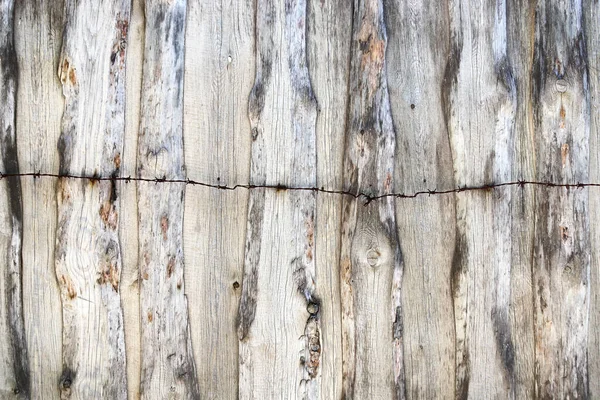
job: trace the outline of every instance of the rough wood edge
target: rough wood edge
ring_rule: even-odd
[[[2,186],[5,190],[9,207],[6,211],[10,216],[11,226],[11,241],[7,255],[5,277],[6,302],[8,307],[6,323],[10,333],[9,341],[12,352],[9,356],[12,360],[15,385],[12,392],[19,398],[28,398],[30,394],[30,380],[29,361],[25,336],[23,308],[22,263],[22,252],[23,218],[21,184],[19,176],[5,178],[6,182]],[[17,60],[14,44],[14,0],[3,0],[0,4],[0,96],[4,102],[0,110],[0,120],[3,128],[0,134],[0,148],[2,152],[2,172],[19,173],[19,168],[16,138],[16,99],[18,80],[18,69]]]

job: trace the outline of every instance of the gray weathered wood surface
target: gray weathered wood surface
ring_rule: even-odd
[[[394,198],[388,197],[369,206],[365,205],[363,199],[346,197],[343,202],[342,211],[341,251],[339,263],[341,286],[342,330],[343,398],[406,398],[403,352],[403,316],[401,294],[403,262],[395,219]],[[343,175],[344,190],[357,194],[363,192],[369,195],[393,193],[394,159],[396,141],[390,106],[385,65],[387,38],[382,3],[377,0],[355,1],[354,7],[349,86],[349,102],[346,126],[346,138]]]
[[[237,321],[239,344],[239,398],[270,398],[276,395],[286,398],[320,398],[321,324],[326,322],[321,317],[316,271],[315,236],[316,192],[307,191],[267,190],[260,187],[249,194],[243,282]],[[256,75],[248,106],[251,140],[250,183],[254,185],[282,185],[292,187],[315,187],[317,183],[316,154],[316,129],[317,103],[312,89],[307,64],[306,47],[307,1],[281,2],[267,0],[257,2],[256,27]],[[288,385],[274,390],[275,385],[265,383],[287,381]]]
[[[118,232],[120,211],[117,182],[60,178],[56,185],[57,217],[55,254],[56,276],[61,293],[63,325],[62,355],[63,369],[58,382],[61,398],[127,398],[125,348],[123,315],[119,291],[122,262]],[[65,1],[65,23],[58,73],[65,99],[61,133],[57,145],[60,174],[80,174],[92,176],[115,176],[119,174],[123,148],[125,117],[125,80],[126,48],[130,8],[129,1],[111,2],[83,2]]]
[[[69,398],[357,398],[595,398],[600,396],[600,251],[600,188],[552,187],[521,185],[370,201],[345,194],[289,189],[293,187],[320,188],[372,195],[436,191],[509,182],[600,183],[600,3],[596,0],[454,0],[430,1],[394,0],[229,0],[218,2],[195,0],[0,0],[0,171],[192,180],[209,185],[22,176],[0,178],[0,398]],[[274,187],[224,190],[237,184]]]
[[[0,379],[2,386],[0,393],[3,397],[12,395],[18,398],[27,398],[30,394],[30,373],[29,360],[24,323],[22,276],[23,267],[22,262],[23,222],[21,181],[17,176],[3,180],[1,187],[0,213],[1,246],[0,259],[4,267],[1,275],[2,283],[0,287],[0,350],[2,354],[0,361]],[[13,174],[20,172],[19,168],[16,135],[16,102],[18,79],[18,66],[14,43],[14,1],[4,0],[0,4],[0,96],[3,100],[3,105],[0,111],[0,153],[2,158],[1,169]]]
[[[146,399],[173,396],[192,399],[199,397],[199,391],[189,325],[187,298],[184,293],[183,217],[185,192],[185,184],[172,184],[167,188],[151,182],[138,182],[137,192],[139,224],[139,266],[141,338],[141,396]],[[150,0],[145,2],[146,27],[141,108],[137,162],[139,175],[168,179],[185,179],[185,168],[183,146],[183,101],[186,0],[176,0],[172,2]]]

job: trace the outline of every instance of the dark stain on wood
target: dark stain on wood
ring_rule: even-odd
[[[514,389],[515,373],[515,351],[513,343],[511,339],[511,329],[508,314],[508,309],[496,309],[495,306],[492,310],[492,320],[497,347],[506,375],[507,386]]]
[[[59,390],[61,395],[61,399],[69,399],[71,396],[71,389],[76,378],[76,372],[70,368],[66,366],[64,366],[63,370],[58,382]]]
[[[256,314],[256,304],[258,293],[258,272],[257,268],[260,260],[260,252],[264,205],[264,189],[260,189],[260,193],[252,196],[252,201],[248,215],[248,225],[249,229],[245,252],[247,261],[246,265],[250,266],[244,270],[244,276],[242,284],[242,292],[237,317],[237,330],[239,339],[244,340],[247,336]]]
[[[457,229],[456,234],[456,238],[451,267],[451,290],[455,300],[459,293],[461,281],[460,276],[465,273],[464,268],[467,262],[468,254],[468,247],[464,233]]]
[[[441,87],[441,101],[442,111],[444,116],[445,126],[448,127],[452,110],[451,98],[451,94],[458,82],[457,82],[462,52],[462,45],[463,47],[462,38],[457,34],[455,32],[451,38],[450,51],[448,55],[448,60],[445,68],[443,80]]]
[[[270,79],[271,75],[271,60],[265,55],[260,55],[260,62],[257,67],[257,73],[255,83],[250,94],[248,111],[251,118],[258,118],[262,112],[264,107],[265,97],[264,87]],[[252,135],[255,141],[258,132],[255,133],[256,127],[253,127]]]
[[[454,304],[455,320],[456,322],[458,313],[464,314],[463,307],[467,307],[462,298],[461,291],[462,277],[466,272],[465,268],[468,258],[468,245],[463,231],[457,227],[455,238],[455,246],[451,266],[451,291]],[[470,362],[468,348],[465,343],[462,341],[456,344],[457,348],[456,369],[456,399],[468,399],[468,393],[470,378]],[[466,320],[463,326],[460,326],[455,322],[455,331],[466,330]],[[455,336],[463,336],[466,340],[466,335],[459,335],[455,332]]]
[[[14,393],[20,398],[28,398],[30,394],[30,379],[29,360],[24,325],[22,275],[23,271],[22,259],[23,219],[21,183],[18,176],[4,177],[8,207],[7,213],[11,224],[12,237],[18,237],[18,244],[13,241],[7,251],[7,266],[4,278],[6,301],[6,322],[9,328],[9,342],[12,361],[12,368],[15,381]],[[5,1],[2,22],[0,28],[6,36],[0,40],[0,75],[2,79],[2,89],[1,98],[6,106],[0,113],[2,128],[1,135],[2,164],[5,172],[15,174],[20,172],[19,167],[15,127],[16,123],[15,113],[18,82],[18,63],[13,41],[14,31],[14,3]]]
[[[470,373],[471,373],[470,360],[468,349],[465,347],[462,360],[457,360],[457,365],[460,367],[464,374],[464,378],[457,381],[455,397],[456,400],[469,400],[469,395]]]

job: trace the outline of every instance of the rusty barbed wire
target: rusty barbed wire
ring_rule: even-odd
[[[348,196],[357,199],[364,199],[366,206],[374,201],[390,198],[410,199],[422,196],[442,195],[473,191],[484,191],[504,187],[516,186],[520,187],[531,186],[540,186],[552,188],[580,189],[590,187],[600,187],[600,183],[559,183],[543,181],[520,180],[491,184],[460,187],[442,190],[421,190],[410,193],[397,192],[373,195],[363,192],[356,192],[337,189],[328,189],[324,187],[296,187],[279,184],[238,184],[232,185],[216,184],[188,179],[171,179],[164,177],[154,177],[156,178],[125,176],[94,176],[71,174],[60,174],[36,172],[14,173],[0,173],[0,180],[7,178],[20,177],[72,179],[95,181],[134,182],[143,182],[159,184],[167,183],[192,185],[221,190],[233,191],[239,189],[267,189],[281,191],[307,191]]]

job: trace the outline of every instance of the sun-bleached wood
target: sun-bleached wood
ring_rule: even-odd
[[[589,392],[587,355],[588,351],[590,260],[590,227],[588,197],[588,189],[539,188],[536,193],[533,279],[535,314],[535,393],[537,397],[586,398]],[[556,0],[547,2],[538,2],[532,75],[532,114],[536,152],[536,180],[559,182],[589,182],[590,105],[586,44],[583,34],[583,3],[579,0],[567,2]]]
[[[534,397],[533,384],[534,362],[533,315],[532,261],[534,222],[533,214],[535,206],[534,188],[525,186],[511,188],[511,242],[510,291],[509,309],[511,338],[514,351],[514,398],[525,399]],[[516,110],[514,119],[512,179],[534,180],[535,149],[531,124],[531,63],[533,55],[532,24],[535,19],[535,3],[523,1],[518,3],[508,2],[506,6],[506,55],[510,63],[511,70],[516,87]]]
[[[511,230],[511,189],[456,194],[456,233],[451,280],[456,330],[456,398],[514,397],[514,346],[512,342],[510,319],[510,289],[512,243]],[[458,0],[449,2],[450,32],[450,47],[442,91],[442,99],[453,159],[455,185],[459,187],[509,181],[513,178],[514,142],[514,130],[516,107],[516,85],[507,52],[507,6],[504,0],[486,4]]]
[[[495,398],[597,397],[600,393],[599,275],[600,205],[598,189],[515,187],[365,203],[345,195],[288,191],[284,186],[310,186],[368,192],[436,190],[525,179],[575,183],[600,181],[598,0],[492,1],[441,0],[269,1],[133,0],[126,41],[113,11],[125,1],[23,0],[14,3],[15,14],[0,13],[0,49],[13,34],[18,68],[0,83],[3,133],[14,129],[20,171],[188,178],[217,185],[274,183],[282,189],[224,189],[156,182],[144,184],[22,177],[22,268],[7,262],[0,277],[0,398],[116,397],[178,398]],[[0,181],[0,260],[18,251],[11,211],[15,179]],[[4,77],[16,55],[0,56],[0,74]],[[60,56],[63,30],[68,40],[68,67]],[[3,151],[0,172],[16,160],[12,153]],[[14,296],[22,282],[22,323]],[[28,364],[29,379],[18,378],[19,362]],[[62,170],[57,148],[65,109],[62,143]],[[61,295],[67,308],[63,333]],[[69,137],[68,120],[79,121]]]
[[[219,2],[207,2],[203,0],[188,0],[185,66],[184,116],[184,134],[186,169],[188,176],[210,183],[231,185],[249,182],[251,136],[247,110],[248,99],[254,80],[255,63],[254,48],[254,2],[250,0]],[[242,283],[248,191],[240,190],[234,192],[189,186],[186,191],[184,230],[184,247],[186,254],[186,291],[190,307],[190,326],[197,364],[201,399],[236,399],[238,391],[238,339],[236,331],[236,317]]]
[[[167,187],[155,183],[138,182],[137,189],[138,204],[140,307],[142,343],[142,369],[140,393],[142,398],[166,398],[170,396],[193,399],[200,397],[188,319],[188,309],[184,281],[183,221],[185,184],[171,184]],[[186,0],[167,2],[159,0],[147,0],[144,7],[146,22],[141,111],[141,119],[138,144],[138,176],[172,179],[185,179],[183,144],[183,88]]]
[[[394,199],[390,196],[366,207],[363,199],[345,197],[343,201],[340,264],[342,315],[342,395],[346,398],[406,398],[403,352],[403,318],[401,284],[403,264],[397,233]],[[363,192],[371,195],[393,192],[394,160],[396,141],[389,100],[385,62],[387,40],[383,4],[377,0],[355,0],[354,7],[349,86],[349,102],[346,126],[346,140],[343,173],[343,189],[355,193]]]
[[[391,107],[397,139],[396,151],[395,192],[410,193],[422,190],[442,190],[454,187],[452,171],[452,160],[440,95],[448,53],[449,28],[446,2],[413,2],[397,0],[386,2],[385,14],[389,40],[386,58]],[[450,276],[455,234],[455,208],[453,196],[430,196],[396,201],[396,215],[402,252],[404,259],[403,295],[404,325],[404,345],[407,395],[413,398],[454,398],[455,331],[453,315]]]
[[[238,316],[239,356],[239,398],[304,398],[315,399],[320,397],[320,357],[321,353],[320,326],[321,322],[320,301],[316,295],[315,266],[315,219],[316,197],[315,192],[301,191],[269,190],[261,188],[251,191],[249,198],[244,273]],[[316,126],[317,105],[312,89],[306,61],[306,1],[284,2],[261,0],[256,4],[256,74],[248,105],[252,142],[250,184],[270,184],[313,188],[316,184]]]
[[[118,190],[113,182],[87,180],[81,181],[61,178],[56,182],[58,215],[55,256],[57,278],[61,293],[63,312],[63,372],[57,381],[62,398],[127,398],[123,318],[119,291],[120,273],[122,268],[120,245],[118,236],[119,214]],[[124,93],[126,45],[130,6],[127,0],[113,2],[67,1],[65,7],[65,26],[58,72],[65,100],[61,134],[58,143],[61,173],[107,176],[119,175],[123,143],[125,103]]]
[[[19,177],[11,177],[0,180],[0,262],[2,266],[0,272],[0,398],[28,398],[30,394],[30,372],[23,315],[22,260],[23,220],[21,183]],[[17,58],[14,45],[14,2],[10,0],[1,0],[0,5],[0,96],[2,103],[0,110],[0,151],[1,157],[0,172],[19,173],[16,133],[16,102],[18,75]]]
[[[49,0],[43,1],[28,0],[15,2],[15,44],[19,66],[17,116],[17,139],[20,170],[25,171],[47,171],[58,174],[59,159],[56,147],[60,133],[64,103],[60,81],[56,73],[58,66],[60,53],[64,6],[62,1]],[[55,197],[56,182],[52,180],[34,179],[23,179],[23,292],[25,323],[31,375],[31,394],[33,398],[54,399],[59,397],[58,379],[62,371],[62,326],[60,294],[56,278],[54,254],[57,211]]]
[[[600,245],[600,189],[592,188],[589,193],[590,237],[591,257],[589,286],[590,290],[589,331],[587,355],[588,359],[589,389],[589,398],[598,398],[600,394],[600,367]],[[590,115],[590,148],[589,179],[592,183],[600,181],[600,136],[596,133],[600,132],[600,52],[593,49],[600,49],[600,26],[597,22],[600,18],[600,3],[593,0],[583,1],[584,16],[584,29],[583,33],[586,40],[585,45],[588,50],[588,60]]]
[[[138,223],[137,200],[137,185],[132,182],[119,182],[117,186],[120,193],[119,197],[121,210],[119,229],[119,236],[121,241],[122,261],[122,268],[120,289],[124,319],[128,395],[128,399],[139,399],[141,376],[141,331],[140,308],[140,291],[138,261]],[[132,0],[127,43],[127,78],[125,84],[126,105],[125,126],[125,133],[121,163],[121,176],[135,176],[137,168],[137,147],[140,119],[141,95],[145,29],[145,21],[143,7],[143,0]]]
[[[352,1],[333,2],[309,1],[307,13],[307,48],[308,66],[313,89],[318,103],[316,129],[317,163],[317,187],[338,188],[342,187],[342,175],[345,133],[345,125],[348,97],[348,81],[352,20]],[[320,330],[321,344],[324,350],[321,354],[320,369],[322,374],[320,395],[321,399],[341,399],[342,350],[341,345],[341,308],[338,265],[339,261],[340,225],[342,196],[319,193],[317,196],[315,232],[317,296],[321,299],[321,323]]]

